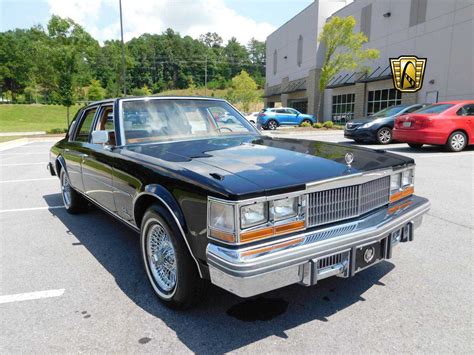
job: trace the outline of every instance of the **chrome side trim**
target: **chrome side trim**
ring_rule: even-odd
[[[203,276],[199,263],[194,255],[187,239],[180,223],[178,219],[168,204],[159,196],[158,195],[147,192],[142,192],[134,198],[133,203],[134,209],[135,211],[135,204],[139,197],[143,196],[144,195],[148,195],[158,199],[168,210],[173,217],[174,220],[179,229],[191,256],[196,264],[199,274],[199,275],[202,279]],[[135,221],[135,217],[134,215],[134,219]]]

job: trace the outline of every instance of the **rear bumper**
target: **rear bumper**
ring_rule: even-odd
[[[442,145],[446,143],[447,139],[446,133],[420,129],[421,130],[397,129],[393,129],[393,139],[402,142],[418,144],[427,144]]]
[[[394,204],[390,205],[371,214],[351,221],[294,235],[278,241],[240,249],[233,249],[209,243],[206,252],[212,283],[242,297],[249,297],[292,284],[299,283],[308,286],[316,284],[318,280],[335,275],[345,277],[351,276],[358,272],[355,260],[358,247],[380,241],[384,247],[381,259],[389,259],[392,254],[392,247],[400,241],[413,241],[413,230],[421,224],[423,215],[430,209],[430,202],[426,199],[415,195]],[[338,261],[328,265],[328,260]]]

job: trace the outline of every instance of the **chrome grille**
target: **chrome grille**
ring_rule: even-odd
[[[318,259],[317,264],[318,269],[322,269],[330,267],[343,262],[345,254],[348,254],[346,253],[347,252],[333,255],[320,259]]]
[[[355,217],[370,211],[389,202],[390,177],[388,176],[362,184],[315,192],[308,195],[308,226],[315,226]]]

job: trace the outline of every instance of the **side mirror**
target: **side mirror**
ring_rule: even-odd
[[[94,144],[106,144],[108,143],[110,138],[109,136],[109,132],[104,130],[99,130],[97,131],[93,131],[92,134],[91,143]]]

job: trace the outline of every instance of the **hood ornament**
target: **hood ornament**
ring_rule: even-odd
[[[345,154],[345,160],[348,167],[349,168],[351,168],[351,165],[354,160],[354,154],[351,152],[349,152]]]

